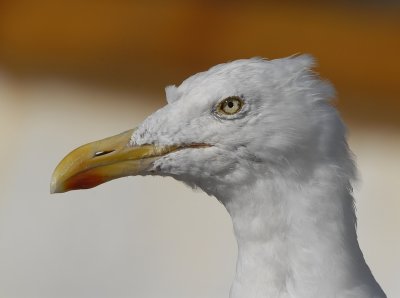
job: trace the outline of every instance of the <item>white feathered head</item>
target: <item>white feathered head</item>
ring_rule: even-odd
[[[205,72],[198,73],[187,79],[179,87],[169,86],[166,90],[168,104],[147,118],[138,128],[110,138],[82,146],[66,157],[57,168],[53,176],[52,191],[59,192],[81,188],[89,188],[112,179],[130,175],[153,175],[172,176],[193,186],[198,186],[213,195],[220,189],[239,184],[248,184],[261,173],[265,180],[277,175],[296,175],[304,178],[322,163],[342,168],[344,173],[352,175],[352,169],[348,167],[349,154],[345,137],[345,129],[336,111],[329,103],[335,92],[330,84],[321,80],[311,69],[314,64],[313,58],[305,54],[282,59],[268,60],[257,58],[239,60],[215,66]]]

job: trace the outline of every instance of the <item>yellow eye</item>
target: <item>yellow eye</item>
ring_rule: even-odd
[[[243,105],[243,102],[241,98],[237,96],[231,96],[221,101],[217,107],[217,113],[221,115],[232,115],[238,113],[241,109]]]

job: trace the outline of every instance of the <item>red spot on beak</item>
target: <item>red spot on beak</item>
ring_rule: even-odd
[[[87,189],[92,188],[108,181],[102,176],[94,174],[95,173],[85,172],[72,177],[65,182],[65,188],[71,190],[83,189]]]

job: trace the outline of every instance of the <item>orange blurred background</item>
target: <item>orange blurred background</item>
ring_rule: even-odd
[[[372,270],[389,297],[399,296],[400,256],[399,221],[400,195],[398,185],[400,165],[400,4],[396,1],[339,1],[333,2],[303,1],[292,2],[244,1],[150,1],[107,0],[99,1],[1,0],[0,5],[0,137],[1,186],[0,196],[0,297],[227,297],[234,267],[236,249],[229,220],[222,207],[202,194],[194,194],[171,179],[152,178],[113,182],[94,190],[65,195],[62,200],[50,200],[47,187],[52,170],[63,155],[79,144],[123,131],[137,124],[164,103],[164,86],[179,83],[188,76],[222,62],[256,56],[272,59],[300,53],[310,53],[318,60],[316,71],[335,85],[338,96],[335,102],[349,127],[351,146],[357,157],[362,182],[356,192],[361,245]],[[105,249],[111,237],[119,244]],[[137,193],[134,201],[130,195],[133,183]],[[94,219],[89,220],[92,208],[96,208]],[[82,241],[91,251],[80,248]],[[143,263],[141,269],[136,267],[139,261]],[[164,212],[156,211],[161,204]]]
[[[352,120],[378,121],[398,125],[400,120],[398,116],[400,88],[400,4],[388,1],[287,2],[279,4],[260,1],[130,1],[123,0],[93,1],[76,1],[26,0],[8,1],[2,0],[0,14],[0,59],[3,68],[15,74],[31,76],[44,75],[58,75],[83,78],[109,85],[114,84],[128,88],[140,88],[162,95],[162,87],[167,84],[181,81],[189,75],[218,63],[243,57],[261,56],[272,59],[299,53],[311,53],[321,62],[318,71],[333,82],[339,91],[339,98],[345,97],[347,101],[339,101],[342,112]]]

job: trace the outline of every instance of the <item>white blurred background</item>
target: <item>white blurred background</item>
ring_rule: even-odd
[[[90,190],[49,195],[49,184],[52,171],[63,156],[76,146],[130,129],[164,104],[163,85],[179,82],[189,75],[230,59],[253,56],[279,57],[301,51],[315,54],[320,62],[319,71],[334,82],[339,92],[338,106],[348,124],[350,145],[357,158],[361,178],[355,190],[360,244],[374,275],[389,297],[400,297],[400,207],[399,174],[400,170],[399,63],[397,55],[400,49],[397,33],[400,18],[394,18],[399,10],[390,3],[349,6],[345,5],[267,6],[258,2],[246,5],[239,1],[234,4],[190,1],[167,6],[106,1],[99,6],[60,1],[57,8],[52,1],[31,1],[4,1],[0,17],[0,107],[0,297],[12,298],[113,297],[227,298],[235,269],[236,246],[229,217],[223,206],[203,193],[194,191],[169,178],[133,177],[116,180]],[[242,26],[235,24],[235,17],[240,18]],[[204,26],[197,26],[203,20],[208,20]],[[72,22],[67,18],[72,14],[75,18]],[[225,25],[230,20],[234,28]]]

